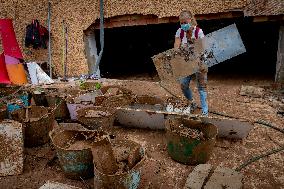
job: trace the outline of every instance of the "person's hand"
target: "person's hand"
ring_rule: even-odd
[[[199,72],[202,73],[207,73],[208,71],[208,67],[204,62],[200,61],[199,62],[198,64],[199,68]]]

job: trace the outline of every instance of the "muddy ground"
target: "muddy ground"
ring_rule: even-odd
[[[241,117],[251,120],[262,119],[270,122],[279,127],[284,128],[284,117],[276,113],[280,105],[283,104],[283,95],[277,98],[272,86],[273,81],[265,78],[237,78],[209,77],[208,92],[209,106],[211,110],[222,112],[237,117]],[[193,168],[192,166],[182,165],[172,160],[168,155],[166,149],[166,140],[164,131],[156,131],[132,129],[128,129],[117,126],[110,131],[116,138],[123,138],[132,140],[137,142],[144,146],[148,155],[148,159],[145,165],[141,188],[182,188],[185,182],[187,176]],[[92,179],[84,181],[77,181],[66,179],[60,169],[58,159],[54,158],[55,151],[52,145],[48,144],[42,147],[25,149],[25,156],[24,173],[18,176],[0,177],[0,189],[29,189],[38,188],[44,184],[47,180],[55,181],[80,187],[85,189],[90,188],[96,188]],[[284,145],[284,137],[281,133],[266,127],[257,124],[246,139],[238,141],[234,140],[218,139],[213,154],[208,163],[215,166],[220,165],[232,168],[236,168],[251,157]],[[248,166],[241,171],[244,175],[244,188],[249,189],[257,188],[266,189],[279,189],[284,188],[284,151],[262,159]],[[112,80],[106,82],[109,84],[120,84],[132,90],[138,94],[142,94],[155,95],[163,97],[169,95],[166,91],[159,87],[158,83],[142,81],[124,81]],[[266,90],[266,95],[262,98],[254,98],[239,95],[241,85],[248,85],[264,87]],[[196,97],[198,97],[196,87],[194,91]]]

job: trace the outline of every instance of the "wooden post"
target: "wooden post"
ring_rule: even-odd
[[[284,83],[284,27],[283,23],[280,27],[279,34],[278,48],[277,57],[276,71],[275,80],[277,82]]]

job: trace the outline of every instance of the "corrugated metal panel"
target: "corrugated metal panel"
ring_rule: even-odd
[[[250,0],[250,1],[247,7],[245,7],[244,14],[246,16],[264,16],[275,15],[279,15],[284,14],[284,1],[282,0]]]

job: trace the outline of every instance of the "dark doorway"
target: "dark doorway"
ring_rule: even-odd
[[[110,78],[126,78],[138,75],[143,75],[146,77],[157,77],[157,73],[151,58],[154,55],[164,51],[173,47],[175,33],[179,26],[179,23],[169,23],[167,24],[161,24],[141,26],[136,26],[124,27],[105,29],[105,49],[100,68],[103,77]],[[236,23],[247,50],[245,54],[240,55],[210,68],[209,73],[212,75],[224,75],[253,76],[266,76],[274,80],[277,57],[278,34],[280,25],[278,22],[270,22],[254,23],[251,18],[242,18],[210,20],[202,20],[198,21],[199,25],[203,30],[205,34],[215,31],[231,24]],[[95,31],[98,49],[99,51],[99,30]]]
[[[103,77],[111,78],[130,77],[143,74],[150,77],[155,77],[157,74],[156,70],[151,58],[153,56],[168,49],[173,48],[174,38],[174,34],[177,27],[178,29],[178,24],[161,24],[157,25],[136,26],[105,29],[105,47],[103,56],[100,68],[102,73]],[[96,41],[99,42],[99,30],[96,30]],[[98,48],[100,43],[97,43]]]

